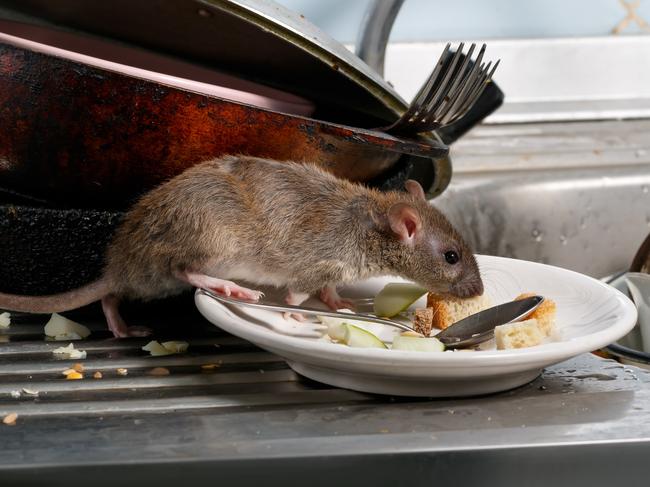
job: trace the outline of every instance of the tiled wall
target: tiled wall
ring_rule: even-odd
[[[422,0],[406,0],[394,27],[390,40],[400,42],[469,39],[522,38],[605,36],[610,35],[616,30],[622,35],[631,34],[650,33],[650,0]],[[369,0],[276,0],[283,5],[303,14],[311,21],[340,41],[347,43],[354,42],[361,19]],[[632,11],[630,21],[621,23],[629,15],[628,8]],[[640,28],[639,22],[646,25]]]

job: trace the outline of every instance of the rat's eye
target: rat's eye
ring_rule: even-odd
[[[451,264],[451,265],[455,264],[460,260],[459,256],[457,252],[453,250],[448,250],[450,251],[445,252],[444,256],[447,263]]]

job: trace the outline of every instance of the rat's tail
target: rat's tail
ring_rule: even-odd
[[[102,278],[82,287],[64,293],[42,296],[32,296],[0,293],[0,309],[5,310],[36,313],[47,313],[62,312],[78,308],[99,300],[110,293],[109,285],[106,279]]]

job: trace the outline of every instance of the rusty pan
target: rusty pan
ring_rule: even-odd
[[[114,209],[125,209],[138,195],[200,161],[230,153],[239,153],[282,160],[311,161],[342,177],[357,181],[368,181],[387,171],[405,154],[433,159],[446,156],[447,147],[430,139],[399,139],[383,133],[321,121],[301,115],[273,110],[202,92],[206,83],[191,84],[190,80],[142,69],[122,69],[128,66],[83,55],[6,33],[7,27],[20,28],[20,24],[2,21],[0,40],[0,188],[58,205]],[[284,102],[289,111],[310,110],[309,103],[286,93]],[[22,32],[37,33],[39,28],[24,27]]]

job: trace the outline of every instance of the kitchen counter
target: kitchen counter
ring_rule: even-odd
[[[53,360],[50,350],[59,345],[41,340],[43,317],[18,316],[0,346],[0,414],[19,413],[16,426],[0,425],[0,477],[2,485],[69,485],[88,481],[92,486],[201,484],[201,480],[220,485],[334,485],[340,483],[429,485],[444,482],[449,485],[552,486],[617,483],[626,477],[626,485],[647,485],[650,456],[650,372],[587,354],[549,368],[537,380],[513,391],[470,399],[422,400],[374,396],[333,388],[298,377],[277,357],[206,324],[199,317],[185,318],[184,334],[163,329],[157,332],[156,339],[187,339],[191,344],[189,354],[150,358],[139,349],[148,339],[111,340],[98,317],[91,320],[92,338],[76,344],[87,352],[85,380],[67,381],[59,373],[74,361]],[[148,376],[151,367],[167,367],[169,376]],[[39,391],[38,397],[26,395],[22,387]],[[129,369],[126,377],[114,373],[119,366]],[[104,372],[101,380],[89,378],[95,370]]]

